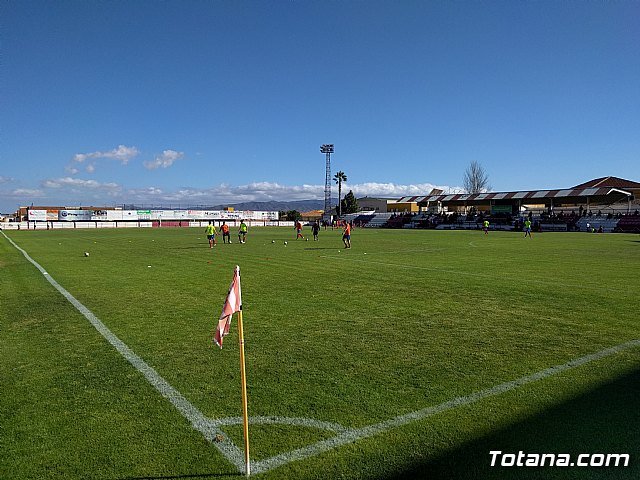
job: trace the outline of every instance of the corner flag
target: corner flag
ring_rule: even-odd
[[[215,343],[222,349],[223,337],[229,333],[232,315],[238,311],[238,329],[240,349],[240,359],[242,390],[243,424],[244,447],[244,451],[246,469],[245,472],[248,477],[250,473],[249,441],[248,420],[248,406],[246,380],[244,341],[240,275],[240,269],[237,265],[234,271],[234,275],[219,319],[214,338]]]
[[[229,289],[216,330],[214,338],[215,343],[222,349],[223,337],[229,334],[230,327],[233,313],[241,311],[242,307],[241,293],[240,276],[239,266],[236,266],[232,282]]]

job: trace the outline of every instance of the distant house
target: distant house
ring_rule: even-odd
[[[388,212],[401,213],[416,213],[420,211],[420,208],[417,202],[406,202],[397,201],[388,204]]]
[[[359,210],[364,211],[372,211],[378,213],[385,213],[389,212],[389,205],[397,203],[395,198],[370,197],[366,196],[357,199]]]
[[[301,219],[304,221],[312,222],[316,221],[320,221],[322,219],[324,212],[323,210],[313,210],[305,212],[301,212]]]

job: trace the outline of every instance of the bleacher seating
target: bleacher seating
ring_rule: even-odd
[[[481,229],[481,221],[479,217],[472,219],[468,216],[454,215],[438,215],[421,213],[417,214],[378,213],[374,214],[352,214],[344,218],[357,225],[369,228],[425,228],[448,229]],[[539,215],[533,215],[532,219],[535,229],[542,227],[542,231],[579,231],[586,232],[589,223],[589,230],[598,231],[601,226],[604,233],[616,232],[640,233],[640,215],[625,215],[621,216],[603,215],[597,215],[578,217],[577,215],[564,213],[557,216]],[[514,222],[506,218],[489,217],[492,230],[514,230]],[[520,222],[516,219],[516,229]]]
[[[391,217],[390,217],[384,226],[386,228],[403,228],[404,223],[409,223],[411,216],[409,215],[400,214],[400,215],[397,214]]]
[[[373,219],[375,215],[371,214],[367,214],[365,215],[361,214],[359,215],[358,215],[352,220],[353,224],[359,227],[364,227]]]
[[[543,232],[564,232],[568,231],[568,227],[566,223],[540,223],[539,226],[539,230]]]
[[[586,232],[594,229],[597,231],[602,227],[603,232],[610,233],[614,231],[620,220],[621,219],[615,218],[608,218],[605,216],[585,216],[576,222],[576,226],[579,231]],[[589,227],[586,227],[588,223]]]
[[[379,228],[386,224],[387,222],[393,215],[392,213],[378,213],[364,226],[370,228]]]
[[[625,215],[619,219],[614,231],[618,233],[640,233],[640,215]]]

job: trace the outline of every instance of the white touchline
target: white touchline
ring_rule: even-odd
[[[344,427],[339,424],[304,418],[275,417],[250,417],[250,424],[283,424],[328,430],[337,433],[334,437],[304,447],[252,463],[253,474],[262,473],[294,461],[298,461],[359,440],[462,406],[468,405],[489,397],[495,396],[541,379],[547,378],[631,348],[640,347],[640,339],[636,339],[560,364],[521,378],[503,383],[465,396],[458,397],[443,403],[395,417],[379,423],[355,429]],[[178,409],[183,416],[189,420],[194,428],[199,431],[240,471],[244,471],[244,457],[242,451],[223,435],[224,440],[219,443],[217,436],[224,434],[220,426],[241,424],[241,417],[230,417],[222,419],[212,420],[205,416],[109,330],[100,320],[62,287],[36,262],[0,230],[10,243],[24,255],[62,295],[66,297],[115,348],[137,369],[141,372],[154,387]]]
[[[563,364],[554,366],[527,376],[491,387],[466,396],[457,397],[441,404],[429,407],[390,419],[379,423],[356,429],[351,429],[330,438],[309,446],[275,456],[255,463],[253,467],[256,473],[263,472],[290,462],[316,455],[345,444],[369,437],[425,418],[457,407],[471,404],[483,399],[500,394],[541,379],[546,378],[634,347],[640,347],[640,338],[575,359]]]
[[[114,334],[89,310],[60,285],[34,260],[21,248],[2,232],[11,244],[23,254],[25,258],[37,268],[45,277],[98,331],[117,351],[139,371],[140,371],[153,387],[173,404],[176,409],[190,422],[194,428],[202,433],[210,442],[214,444],[225,457],[240,471],[244,471],[244,456],[241,450],[235,445],[205,416],[151,367]],[[224,441],[216,441],[222,437]]]

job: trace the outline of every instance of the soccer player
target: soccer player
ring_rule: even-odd
[[[314,241],[318,241],[320,239],[318,238],[319,234],[320,226],[318,221],[317,221],[313,223],[312,227],[312,231],[314,239]]]
[[[215,226],[215,224],[214,226],[210,220],[209,223],[205,230],[209,243],[210,247],[211,248],[216,245],[215,236],[217,232]]]
[[[301,222],[299,220],[297,221],[296,222],[295,226],[297,233],[296,240],[298,240],[300,238],[304,239],[304,235],[303,237],[302,232],[303,227]]]
[[[488,220],[484,220],[483,225],[483,230],[486,236],[488,234],[489,226],[489,222]]]
[[[525,239],[528,235],[531,239],[531,222],[528,218],[524,223],[524,227],[525,233],[524,235]]]
[[[248,228],[244,220],[241,220],[240,228],[238,234],[239,242],[242,244],[246,243],[246,236]]]
[[[223,237],[223,242],[227,244],[227,239],[229,244],[231,244],[229,227],[224,220],[221,229]]]
[[[351,230],[351,226],[349,222],[345,222],[344,229],[343,237],[342,237],[345,248],[350,249],[351,247],[350,236]]]

